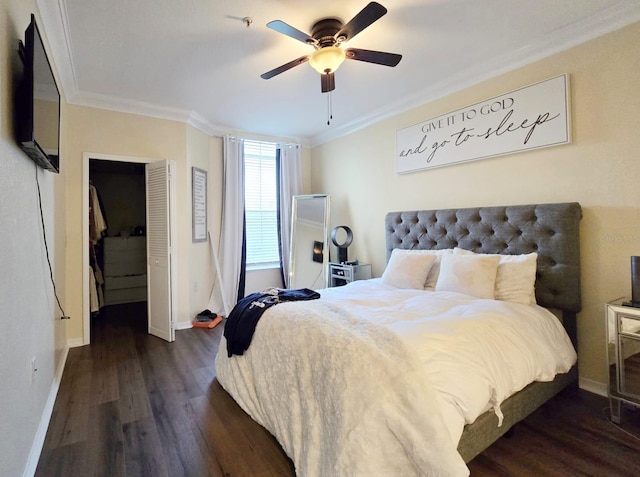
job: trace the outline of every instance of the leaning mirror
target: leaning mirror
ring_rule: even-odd
[[[328,243],[328,237],[330,202],[330,195],[322,194],[302,195],[293,196],[292,211],[290,253],[289,274],[289,288],[293,289],[300,288],[318,289],[327,287]]]

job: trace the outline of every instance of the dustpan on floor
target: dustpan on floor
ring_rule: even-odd
[[[192,323],[193,327],[202,328],[213,328],[219,324],[222,320],[222,316],[218,315],[210,310],[204,310],[196,316]]]

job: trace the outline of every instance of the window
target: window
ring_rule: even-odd
[[[247,268],[266,268],[279,266],[280,256],[278,242],[277,217],[276,164],[276,143],[244,140],[245,176],[245,207],[246,229],[246,258]]]

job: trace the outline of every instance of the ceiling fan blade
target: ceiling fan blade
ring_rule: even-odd
[[[346,41],[351,39],[363,30],[379,19],[387,13],[387,9],[378,3],[376,2],[370,2],[335,35],[335,38],[341,41]]]
[[[312,45],[316,45],[317,41],[309,35],[295,28],[280,20],[276,20],[269,22],[266,26],[278,32],[302,42],[308,44]]]
[[[322,93],[326,93],[335,90],[335,78],[334,73],[326,73],[321,75],[321,89]]]
[[[392,53],[360,49],[350,48],[345,50],[346,58],[366,62],[393,67],[394,67],[399,63],[402,58],[402,55]]]
[[[269,79],[286,71],[294,67],[304,63],[308,61],[309,56],[305,56],[298,58],[287,63],[274,69],[260,75],[264,79]]]

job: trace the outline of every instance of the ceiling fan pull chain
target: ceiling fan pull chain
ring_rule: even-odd
[[[327,125],[330,125],[330,121],[333,119],[332,110],[332,91],[327,92],[327,106],[328,116]]]

